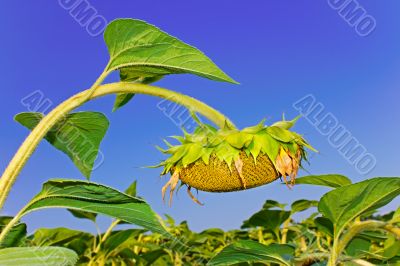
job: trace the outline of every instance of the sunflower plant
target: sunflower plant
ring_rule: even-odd
[[[168,75],[189,73],[212,80],[237,84],[237,82],[227,75],[202,52],[144,21],[132,19],[117,19],[109,24],[104,33],[104,39],[110,56],[104,70],[90,88],[82,91],[61,103],[47,114],[37,113],[20,113],[15,116],[15,120],[31,131],[10,162],[0,179],[0,208],[2,208],[20,172],[40,142],[44,139],[56,148],[67,155],[88,180],[52,179],[45,183],[42,190],[13,217],[5,222],[0,234],[0,246],[9,247],[16,229],[24,230],[21,218],[33,211],[45,208],[68,208],[78,217],[91,217],[88,213],[102,214],[116,219],[114,226],[120,222],[132,223],[165,236],[170,236],[164,225],[144,200],[103,185],[89,181],[98,154],[98,150],[110,124],[105,114],[93,111],[75,112],[73,111],[91,100],[108,95],[117,95],[112,110],[116,111],[131,101],[135,94],[145,94],[169,100],[188,108],[194,115],[198,114],[213,122],[219,129],[201,124],[198,130],[192,134],[184,134],[181,145],[171,147],[164,152],[173,155],[159,166],[164,166],[163,174],[171,171],[172,177],[164,189],[171,185],[171,194],[179,179],[190,187],[211,191],[229,191],[249,188],[269,182],[281,176],[290,176],[292,184],[301,160],[305,154],[303,148],[309,146],[300,136],[288,130],[290,121],[284,121],[274,126],[266,127],[259,125],[239,131],[227,117],[208,105],[196,99],[174,91],[150,85]],[[120,78],[118,82],[104,84],[105,78],[115,71],[119,72]],[[146,217],[136,217],[135,213],[141,213]],[[200,173],[206,174],[204,181],[200,177]],[[250,154],[254,160],[250,163]]]
[[[117,111],[132,100],[135,94],[143,94],[157,97],[177,103],[189,109],[199,126],[193,133],[184,131],[183,136],[175,136],[175,145],[165,140],[166,148],[158,148],[168,157],[155,167],[162,167],[161,175],[172,175],[162,190],[162,198],[170,188],[170,201],[175,190],[184,185],[194,202],[200,203],[191,192],[191,188],[211,192],[226,192],[243,190],[269,183],[280,178],[290,187],[294,186],[298,170],[307,159],[307,150],[316,151],[301,135],[291,130],[298,119],[280,121],[267,125],[264,120],[255,126],[239,129],[223,114],[201,101],[173,90],[157,87],[153,83],[172,74],[191,74],[212,80],[237,84],[202,52],[144,21],[132,19],[117,19],[106,27],[104,38],[109,54],[109,59],[103,71],[91,87],[78,93],[61,103],[48,113],[20,113],[15,116],[16,121],[31,131],[6,168],[0,179],[0,210],[3,206],[19,174],[39,144],[44,140],[69,157],[86,179],[51,179],[44,183],[42,188],[15,216],[0,216],[0,265],[205,265],[230,265],[240,263],[262,263],[268,265],[302,263],[325,261],[331,266],[349,261],[355,262],[348,250],[357,236],[366,231],[377,230],[391,233],[392,237],[382,236],[386,244],[382,245],[375,240],[370,240],[375,257],[359,256],[365,266],[365,261],[397,261],[398,254],[396,242],[400,236],[398,210],[388,219],[371,219],[364,221],[364,216],[394,199],[400,192],[399,178],[379,178],[355,184],[335,176],[301,178],[301,184],[310,183],[335,185],[336,189],[323,197],[318,203],[318,212],[305,222],[297,223],[292,221],[292,214],[317,205],[315,201],[301,200],[292,204],[292,211],[286,211],[279,202],[267,201],[262,210],[244,222],[243,229],[226,232],[219,229],[210,229],[200,233],[191,232],[186,223],[176,224],[170,216],[164,221],[144,199],[136,195],[136,182],[124,192],[90,180],[101,143],[109,127],[109,121],[105,114],[93,111],[73,111],[92,100],[109,95],[117,96],[112,110]],[[41,229],[29,236],[23,217],[35,211],[49,208],[64,208],[77,218],[96,222],[98,214],[114,218],[106,232],[95,235],[65,228]],[[105,84],[105,79],[113,72],[119,72],[119,81]],[[134,224],[140,228],[124,230],[114,230],[119,224]],[[215,125],[202,123],[199,117],[203,117]],[[319,239],[315,248],[313,233]],[[312,254],[307,253],[307,245],[311,247]],[[358,198],[366,199],[362,204]]]

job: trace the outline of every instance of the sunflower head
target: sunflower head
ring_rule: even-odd
[[[301,135],[289,130],[298,119],[298,117],[291,121],[280,121],[270,126],[265,126],[264,120],[257,125],[239,130],[227,126],[218,130],[212,126],[200,123],[198,128],[191,134],[184,131],[184,136],[173,136],[180,144],[173,145],[166,141],[167,149],[158,148],[170,157],[157,166],[163,167],[162,176],[170,173],[172,177],[164,187],[162,192],[163,198],[168,187],[170,187],[170,201],[173,193],[179,182],[188,187],[189,195],[198,202],[190,192],[190,188],[212,192],[227,192],[247,189],[269,183],[281,177],[289,187],[293,185],[299,168],[304,160],[308,159],[305,148],[314,149],[305,141]]]

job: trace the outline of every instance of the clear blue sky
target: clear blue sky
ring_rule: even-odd
[[[303,118],[294,129],[303,134],[321,153],[311,158],[311,165],[305,168],[312,174],[341,173],[356,181],[370,177],[399,175],[399,145],[400,48],[400,2],[396,0],[375,1],[359,0],[368,13],[376,19],[376,28],[369,36],[361,37],[329,6],[328,1],[268,1],[264,0],[250,1],[176,1],[99,1],[91,0],[91,4],[109,21],[119,17],[140,18],[158,26],[169,33],[201,49],[241,85],[219,83],[188,75],[170,76],[161,81],[157,85],[183,92],[207,102],[227,115],[241,127],[253,125],[265,117],[272,122],[280,118],[283,112],[290,118],[298,114],[291,104],[311,92],[377,159],[376,168],[366,176],[360,175],[314,127]],[[23,97],[36,90],[41,90],[47,98],[57,104],[77,92],[90,86],[105,66],[108,56],[102,37],[92,37],[55,1],[2,1],[0,10],[1,58],[0,64],[2,99],[0,106],[0,169],[4,169],[18,147],[27,135],[27,130],[13,121],[14,114],[27,110],[20,102]],[[277,182],[269,185],[242,192],[219,194],[200,192],[199,197],[206,205],[202,207],[195,205],[182,190],[170,209],[162,203],[160,191],[167,178],[160,179],[159,170],[139,168],[157,163],[164,157],[154,148],[166,136],[179,134],[180,130],[156,108],[159,99],[139,95],[126,107],[115,113],[110,112],[114,98],[110,96],[86,105],[83,110],[103,111],[108,115],[111,126],[101,146],[106,161],[93,174],[93,181],[104,183],[123,190],[134,179],[138,180],[139,192],[159,214],[168,213],[179,221],[187,220],[193,229],[198,230],[210,227],[236,228],[269,198],[288,203],[301,198],[317,199],[328,190],[319,187],[297,186],[291,191]],[[41,183],[51,178],[84,178],[65,155],[43,141],[19,177],[5,208],[5,214],[14,214],[40,190]],[[31,231],[39,227],[68,226],[92,231],[90,222],[76,220],[64,210],[49,210],[31,214],[25,218]],[[108,223],[108,219],[99,219],[102,229]],[[391,204],[391,209],[400,204],[398,200]]]

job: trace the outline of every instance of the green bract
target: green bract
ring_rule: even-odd
[[[174,136],[180,143],[174,146],[167,141],[168,149],[159,148],[162,152],[170,155],[170,157],[157,166],[164,167],[162,175],[169,173],[173,176],[167,186],[171,186],[172,191],[179,179],[186,185],[202,190],[214,192],[241,190],[271,182],[281,176],[285,178],[290,177],[292,185],[302,161],[307,155],[304,147],[314,150],[304,139],[301,135],[289,130],[296,122],[297,118],[291,121],[284,120],[269,126],[264,126],[264,120],[257,125],[240,130],[231,128],[227,126],[219,130],[209,125],[199,123],[199,127],[191,134],[184,131],[184,136]],[[254,179],[260,178],[265,172],[265,166],[271,172],[264,182],[258,182]],[[201,174],[199,184],[191,181]],[[225,185],[216,184],[216,179],[220,180]],[[242,184],[233,181],[240,178]],[[251,164],[248,159],[252,157]]]
[[[238,159],[241,151],[245,152],[247,156],[252,156],[256,162],[260,153],[265,154],[269,157],[276,167],[276,160],[281,149],[288,151],[292,154],[301,153],[302,158],[306,159],[305,147],[315,151],[315,149],[306,142],[302,136],[295,132],[290,131],[277,123],[271,126],[264,126],[264,120],[256,126],[244,128],[243,130],[232,129],[228,127],[218,130],[210,125],[201,124],[192,135],[184,131],[184,137],[178,136],[172,136],[181,143],[175,146],[164,140],[169,149],[157,148],[164,153],[172,155],[158,166],[165,167],[161,175],[165,175],[173,169],[183,168],[201,159],[207,165],[212,154],[216,155],[218,159],[227,163],[228,167],[231,167],[233,162]]]

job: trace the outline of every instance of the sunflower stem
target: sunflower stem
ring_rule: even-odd
[[[400,240],[400,229],[389,224],[385,222],[379,221],[371,220],[369,221],[357,221],[343,234],[341,238],[335,236],[334,244],[332,249],[330,258],[328,262],[328,266],[332,266],[337,265],[338,259],[343,252],[347,246],[356,235],[364,231],[369,230],[383,230],[388,232],[392,234]],[[342,234],[337,234],[340,235]]]
[[[111,94],[122,93],[127,93],[144,94],[159,97],[187,107],[190,111],[198,113],[202,115],[220,127],[223,127],[227,124],[234,127],[232,122],[219,112],[202,102],[193,98],[176,92],[161,88],[144,84],[124,82],[120,82],[103,85],[101,84],[109,72],[105,71],[90,88],[73,96],[59,105],[43,118],[26,139],[17,152],[5,170],[0,180],[0,210],[2,209],[10,191],[17,177],[32,154],[38,145],[52,127],[66,115],[73,110],[79,107],[88,101],[96,98]]]

